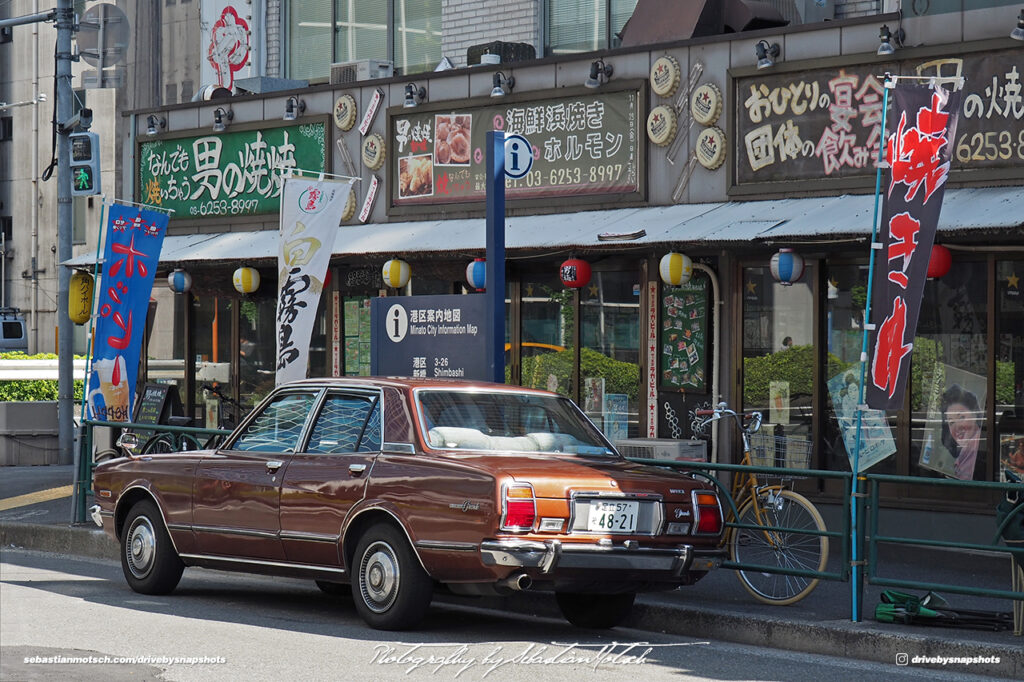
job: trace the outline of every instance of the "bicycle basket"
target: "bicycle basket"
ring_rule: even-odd
[[[812,449],[812,444],[810,440],[784,436],[776,436],[766,433],[757,432],[750,436],[751,446],[751,464],[755,466],[772,467],[792,469],[809,469]],[[783,478],[795,477],[788,474],[758,474],[758,476],[773,476]]]

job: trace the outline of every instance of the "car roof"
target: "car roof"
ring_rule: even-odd
[[[347,376],[345,377],[316,377],[290,382],[283,386],[366,387],[390,387],[402,390],[429,388],[439,389],[503,391],[553,396],[554,394],[548,391],[493,382],[460,379],[422,378],[391,376]]]

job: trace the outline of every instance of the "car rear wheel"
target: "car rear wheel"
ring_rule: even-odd
[[[556,592],[556,601],[564,617],[572,624],[578,627],[592,629],[608,629],[621,623],[631,612],[636,593],[623,593],[607,595]]]
[[[156,504],[150,500],[143,500],[135,504],[130,510],[126,519],[121,540],[121,560],[123,572],[130,587],[138,593],[154,595],[171,593],[179,583],[184,566],[174,549]]]
[[[377,524],[368,529],[359,540],[354,557],[353,568],[354,574],[351,587],[357,611],[367,624],[374,628],[384,630],[399,630],[411,628],[420,622],[425,615],[432,598],[433,584],[401,531],[391,524]]]

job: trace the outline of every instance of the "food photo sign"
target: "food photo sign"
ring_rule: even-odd
[[[412,111],[399,107],[390,112],[388,147],[395,152],[388,157],[390,177],[390,207],[398,209],[428,205],[484,202],[486,197],[486,133],[491,130],[526,136],[533,145],[534,162],[531,169],[523,178],[506,180],[507,200],[619,195],[638,199],[642,197],[643,142],[639,133],[641,92],[635,89],[595,94],[590,91],[550,99],[495,103],[453,110],[419,107]]]

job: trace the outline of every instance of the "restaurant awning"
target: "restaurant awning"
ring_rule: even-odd
[[[875,202],[874,195],[846,195],[826,197],[658,206],[542,215],[506,217],[506,250],[618,249],[623,245],[664,244],[692,247],[734,244],[740,242],[771,244],[784,240],[792,244],[844,238],[862,239],[870,235]],[[332,254],[338,257],[387,254],[427,254],[484,251],[486,246],[485,218],[365,224],[339,226]],[[954,234],[972,231],[1024,231],[1024,187],[947,189],[938,227],[940,233]],[[257,261],[277,258],[277,230],[167,236],[161,255],[161,264]],[[71,258],[65,265],[82,266],[96,262],[92,253]]]

